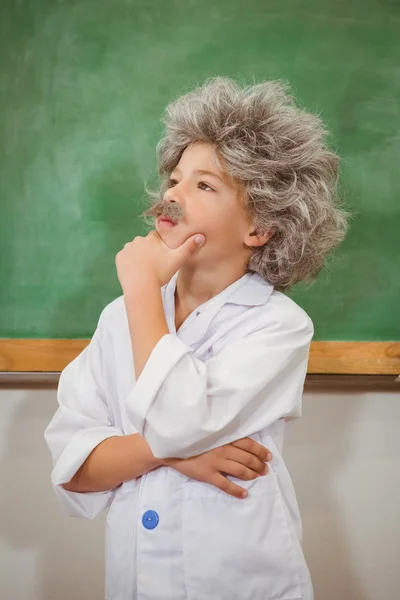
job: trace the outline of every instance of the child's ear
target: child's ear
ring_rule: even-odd
[[[272,229],[267,231],[255,229],[247,235],[247,240],[245,240],[246,245],[250,246],[255,247],[261,246],[268,242],[271,237],[273,236],[274,232]]]

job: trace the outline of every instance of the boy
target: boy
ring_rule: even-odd
[[[166,134],[157,147],[162,186],[160,192],[150,192],[151,206],[143,215],[156,218],[155,228],[145,237],[137,237],[117,254],[116,267],[123,294],[104,308],[89,346],[62,371],[58,392],[59,408],[44,434],[54,462],[52,481],[57,495],[70,514],[92,518],[108,507],[106,538],[106,600],[312,600],[314,591],[301,546],[301,520],[291,480],[281,455],[285,420],[299,417],[313,326],[307,314],[283,293],[298,281],[311,280],[321,269],[327,254],[344,238],[347,214],[339,207],[335,193],[338,159],[324,144],[325,132],[319,119],[297,108],[282,83],[266,82],[243,88],[229,78],[215,77],[169,105],[165,113]]]

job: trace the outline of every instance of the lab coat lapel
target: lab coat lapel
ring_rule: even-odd
[[[189,315],[177,333],[175,326],[175,294],[178,271],[163,289],[163,300],[167,323],[171,334],[176,335],[186,344],[191,346],[199,356],[204,354],[213,343],[220,337],[225,334],[224,326],[210,338],[204,339],[208,329],[214,319],[225,303],[231,303],[252,306],[262,305],[267,302],[273,290],[273,286],[269,284],[256,273],[247,273],[238,280],[234,282],[216,296],[205,302]]]
[[[241,278],[229,286],[219,294],[202,304],[188,316],[177,332],[175,325],[175,294],[178,271],[171,279],[165,287],[163,300],[167,323],[171,334],[176,335],[186,344],[196,348],[197,344],[203,339],[213,319],[231,295],[240,287],[244,284],[246,276]]]

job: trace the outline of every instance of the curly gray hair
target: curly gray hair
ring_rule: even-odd
[[[204,84],[179,97],[166,107],[163,120],[166,127],[165,135],[157,145],[159,172],[163,179],[157,191],[146,189],[150,202],[160,202],[168,186],[169,176],[178,163],[183,152],[190,143],[197,142],[209,143],[215,147],[217,165],[239,182],[245,191],[245,200],[255,228],[259,231],[274,231],[266,244],[254,248],[247,266],[247,272],[256,272],[278,290],[283,291],[300,281],[313,281],[323,266],[327,254],[344,239],[347,230],[349,213],[340,207],[336,191],[339,157],[324,144],[327,133],[319,117],[297,107],[286,82],[269,81],[242,87],[229,77],[214,77],[206,80]],[[151,215],[151,209],[142,215]],[[219,163],[218,156],[223,159],[223,164]]]

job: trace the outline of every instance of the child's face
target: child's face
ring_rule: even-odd
[[[250,251],[242,243],[252,243],[248,233],[252,230],[249,215],[245,208],[242,192],[237,182],[216,166],[213,159],[215,149],[210,144],[194,143],[186,148],[177,166],[170,175],[171,184],[164,196],[164,203],[179,203],[181,217],[173,227],[156,221],[156,228],[165,243],[171,248],[176,248],[192,235],[202,233],[206,238],[206,243],[191,260],[198,262],[228,259],[232,261],[236,258],[246,262]],[[210,171],[216,176],[196,172],[199,170]]]

